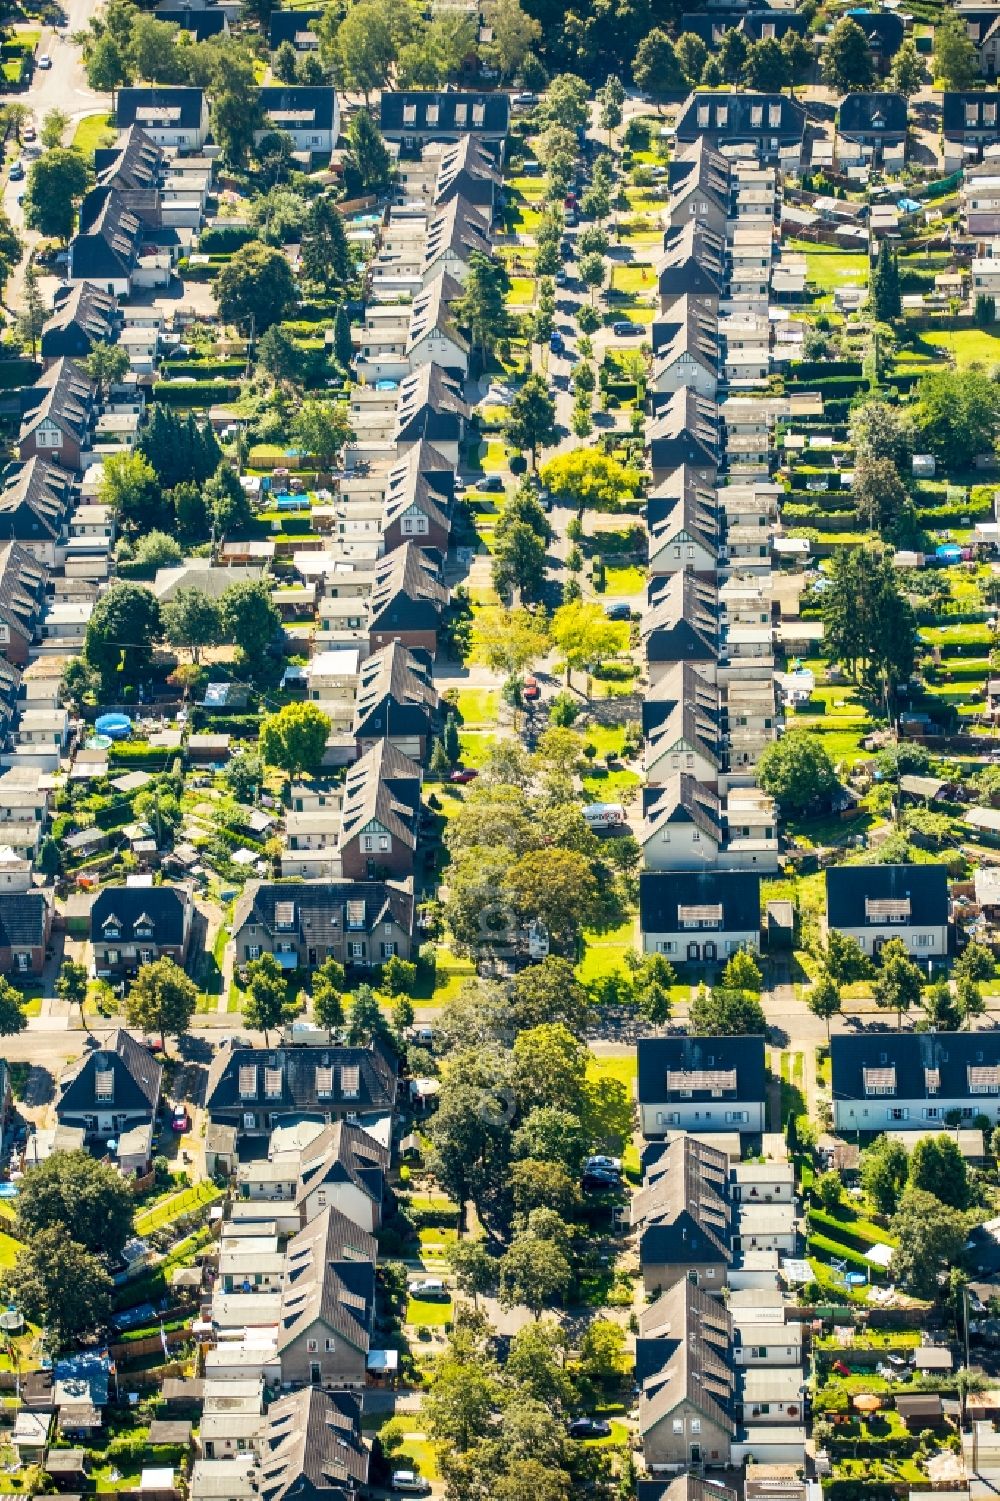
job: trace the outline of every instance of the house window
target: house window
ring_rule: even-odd
[[[258,959],[261,953],[261,949],[260,945],[247,945],[245,951],[247,960],[252,961]]]
[[[266,1067],[264,1071],[264,1087],[265,1097],[269,1099],[280,1098],[282,1093],[282,1069],[278,1067]]]
[[[390,849],[390,841],[388,835],[379,835],[379,852],[388,852]]]
[[[141,964],[147,964],[153,962],[154,957],[153,950],[147,948],[139,949],[139,960]]]
[[[327,1338],[325,1342],[325,1349],[327,1353],[332,1353],[336,1349],[334,1338]]]
[[[319,1209],[325,1209],[327,1201],[326,1190],[320,1190],[317,1195],[317,1201]]]
[[[114,1072],[110,1069],[103,1069],[95,1072],[95,1100],[100,1103],[112,1102],[114,1096]]]
[[[683,1434],[684,1429],[683,1420],[681,1419],[674,1419],[672,1425],[674,1434]]]
[[[350,929],[362,929],[365,925],[365,901],[347,901],[346,906],[346,926]]]
[[[240,1098],[255,1098],[257,1091],[257,1065],[244,1065],[239,1068],[238,1083]]]
[[[908,1119],[909,1113],[908,1108],[895,1108],[889,1111],[889,1116],[892,1121],[904,1121]]]
[[[383,960],[387,960],[392,957],[397,953],[397,945],[393,942],[381,942],[381,956]]]
[[[14,957],[16,972],[23,973],[27,973],[30,968],[30,954],[23,952],[17,952]]]
[[[341,1065],[341,1092],[345,1098],[357,1098],[360,1093],[360,1067],[356,1065]]]
[[[243,1117],[243,1128],[246,1130],[253,1130],[255,1123],[255,1116],[253,1112],[244,1112]]]
[[[330,1098],[333,1093],[333,1068],[328,1066],[316,1067],[316,1091],[318,1098]]]
[[[306,1345],[307,1353],[318,1353],[319,1345],[317,1339],[307,1339]]]
[[[365,946],[362,942],[349,942],[347,946],[349,958],[359,960],[364,958]]]
[[[700,1434],[701,1428],[701,1423],[700,1419],[692,1419],[690,1423],[690,1432],[693,1434]]]

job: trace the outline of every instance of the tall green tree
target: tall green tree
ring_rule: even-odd
[[[681,58],[680,43],[676,47],[667,32],[655,26],[640,42],[632,69],[636,85],[645,92],[660,97],[679,91],[684,87],[686,69]]]
[[[160,606],[155,596],[147,587],[118,579],[97,600],[87,626],[83,655],[88,665],[100,674],[106,690],[113,689],[116,677],[126,684],[140,681],[149,670],[154,644],[161,634]]]
[[[265,952],[257,959],[247,963],[242,1013],[244,1022],[252,1029],[263,1031],[268,1045],[270,1032],[291,1020],[295,1010],[295,1002],[289,999],[285,974],[272,953]]]
[[[228,587],[220,601],[223,625],[229,638],[233,640],[249,663],[259,663],[281,627],[281,617],[273,602],[267,585],[261,581],[245,581]]]
[[[764,37],[750,45],[743,73],[743,81],[751,88],[765,92],[779,92],[791,82],[791,73],[787,56],[780,42],[774,37]]]
[[[23,343],[29,346],[33,358],[37,352],[38,342],[48,315],[46,305],[39,288],[37,274],[32,263],[29,262],[24,274],[22,300],[22,306],[17,321],[17,332]]]
[[[244,328],[251,324],[258,337],[272,324],[283,321],[297,298],[295,281],[286,256],[279,249],[254,241],[237,250],[219,272],[214,284],[214,290],[220,317],[225,321]]]
[[[215,646],[221,641],[223,633],[221,614],[218,602],[197,587],[181,588],[162,608],[162,624],[165,637],[171,644],[191,651],[193,663],[199,664],[203,648]]]
[[[392,180],[393,170],[392,160],[377,126],[367,109],[353,112],[347,127],[346,135],[347,165],[355,177],[359,192],[375,194],[383,192]]]
[[[316,704],[304,702],[287,704],[273,714],[266,717],[261,725],[259,739],[260,754],[267,764],[279,767],[294,776],[307,772],[314,773],[319,770],[332,723]]]
[[[12,985],[4,977],[0,977],[0,1036],[14,1035],[27,1029],[27,1017],[24,996]]]
[[[892,62],[889,78],[890,88],[908,99],[919,91],[925,79],[925,66],[912,37],[905,37]]]
[[[822,79],[828,86],[840,92],[847,92],[868,87],[874,78],[874,63],[865,33],[859,24],[848,15],[835,22],[826,40],[821,55]]]
[[[166,955],[142,965],[126,996],[126,1016],[130,1025],[146,1030],[158,1030],[163,1048],[167,1034],[181,1038],[187,1031],[198,1004],[198,988],[179,965]]]
[[[539,449],[555,442],[557,434],[555,401],[549,392],[547,383],[542,375],[535,373],[527,378],[512,400],[503,425],[508,444],[519,451],[528,451],[531,459],[531,469],[535,469]]]
[[[113,1283],[104,1258],[73,1241],[61,1228],[44,1230],[35,1235],[20,1253],[8,1280],[7,1291],[27,1319],[49,1331],[57,1348],[71,1345],[85,1335],[106,1327],[111,1315]]]
[[[960,1263],[966,1238],[965,1218],[961,1212],[943,1203],[933,1195],[917,1188],[907,1188],[893,1218],[892,1227],[896,1241],[892,1259],[892,1274],[894,1279],[917,1298],[938,1298],[948,1268]]]
[[[870,289],[870,300],[876,320],[883,323],[890,323],[901,315],[901,300],[897,257],[895,250],[887,240],[883,240],[871,274]]]
[[[825,645],[832,659],[844,663],[851,677],[872,689],[882,683],[891,690],[911,675],[915,658],[915,622],[912,607],[903,593],[889,554],[873,549],[840,549],[835,557],[823,603]]]
[[[783,816],[799,816],[832,795],[839,785],[833,765],[820,737],[803,730],[791,730],[779,739],[768,744],[758,760],[757,777],[760,787],[774,798]]]
[[[29,171],[24,202],[25,223],[28,228],[66,243],[72,235],[76,217],[77,203],[87,189],[90,176],[86,161],[81,154],[72,149],[57,147],[46,152],[33,163]]]
[[[353,269],[352,256],[341,215],[331,200],[324,195],[313,200],[307,215],[301,241],[302,272],[307,281],[329,291],[349,280]]]
[[[968,90],[973,87],[979,75],[979,65],[977,55],[962,16],[944,14],[934,29],[934,47],[933,60],[935,77],[941,80],[946,89],[956,91]]]
[[[981,368],[961,370],[941,370],[923,377],[919,383],[916,427],[922,441],[948,471],[968,469],[978,455],[992,453],[1000,430],[1000,386]]]
[[[879,1213],[889,1215],[894,1213],[907,1182],[909,1169],[909,1159],[906,1149],[901,1142],[883,1135],[862,1151],[860,1159],[860,1175],[863,1188],[873,1201]]]
[[[252,58],[248,52],[230,45],[217,51],[211,84],[211,119],[212,131],[223,158],[230,166],[239,167],[245,164],[253,147],[254,133],[265,123]]]
[[[873,985],[873,992],[876,1005],[881,1009],[897,1011],[897,1026],[901,1028],[902,1013],[920,1004],[922,980],[921,972],[911,959],[902,940],[891,939],[884,945],[881,954],[881,964]]]
[[[17,1200],[17,1235],[28,1243],[44,1232],[54,1230],[88,1250],[117,1255],[133,1231],[134,1201],[129,1185],[115,1168],[94,1158],[83,1150],[57,1152],[25,1173]]]
[[[510,280],[503,265],[481,252],[475,251],[470,255],[468,273],[462,293],[452,304],[452,310],[460,326],[468,329],[474,346],[484,364],[499,342],[510,335],[511,323],[505,300]]]

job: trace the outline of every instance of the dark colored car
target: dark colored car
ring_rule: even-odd
[[[643,326],[629,321],[618,321],[613,324],[613,333],[617,336],[621,337],[640,336],[644,331]]]
[[[568,1425],[568,1433],[571,1438],[584,1439],[607,1437],[611,1435],[611,1426],[607,1421],[589,1417],[584,1417],[575,1420]]]
[[[631,610],[629,605],[624,601],[609,603],[605,608],[605,614],[609,620],[616,621],[629,620],[631,617]]]

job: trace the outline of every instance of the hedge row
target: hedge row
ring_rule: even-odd
[[[225,403],[239,400],[242,392],[241,384],[230,382],[194,381],[172,384],[160,381],[153,386],[151,395],[153,400],[165,405],[191,407],[208,407],[218,403]]]
[[[789,367],[789,374],[793,380],[809,380],[816,376],[825,378],[840,376],[860,376],[862,372],[862,362],[854,360],[803,360],[796,362],[792,362]]]
[[[848,398],[869,389],[869,381],[864,376],[834,376],[808,381],[787,381],[785,388],[787,393],[816,392],[834,399]]]
[[[160,367],[160,375],[162,379],[200,381],[213,380],[217,377],[239,378],[246,369],[246,361],[238,358],[221,358],[214,360],[195,361],[191,360],[165,361]]]
[[[215,226],[203,230],[199,238],[198,248],[201,253],[220,253],[236,251],[257,237],[256,229],[248,225],[235,225]]]
[[[808,1211],[807,1220],[810,1227],[816,1226],[821,1232],[830,1231],[838,1240],[843,1239],[847,1244],[855,1243],[863,1248],[884,1242],[885,1233],[878,1226],[861,1221],[845,1222],[817,1207],[811,1207]]]
[[[874,1268],[864,1254],[840,1240],[834,1241],[820,1234],[809,1234],[807,1241],[807,1252],[832,1261],[845,1261],[866,1271],[878,1273],[880,1269]]]

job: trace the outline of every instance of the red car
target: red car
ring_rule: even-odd
[[[848,1377],[851,1373],[849,1368],[843,1361],[839,1361],[834,1362],[832,1368],[836,1373],[844,1377]]]
[[[465,784],[469,783],[479,775],[476,769],[456,769],[451,772],[449,776],[449,782],[456,784]]]
[[[532,701],[539,699],[541,690],[537,681],[534,677],[529,677],[525,679],[522,694],[524,699]]]
[[[171,1115],[171,1129],[177,1133],[183,1133],[189,1130],[190,1126],[190,1119],[185,1105],[178,1105],[173,1108]]]

